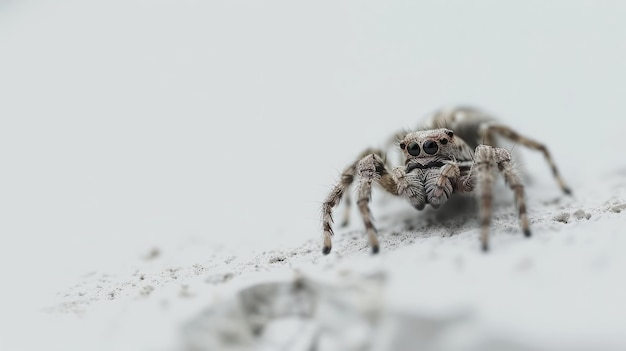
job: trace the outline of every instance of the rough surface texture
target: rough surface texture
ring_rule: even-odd
[[[626,322],[622,301],[625,240],[622,231],[626,216],[614,210],[626,204],[626,179],[617,174],[606,179],[610,187],[580,188],[574,197],[561,196],[546,184],[548,197],[541,197],[541,190],[530,191],[529,206],[534,237],[526,238],[520,232],[511,198],[503,191],[498,192],[493,220],[493,250],[485,255],[479,249],[476,207],[472,198],[456,197],[445,209],[417,212],[394,199],[375,196],[373,206],[379,213],[381,252],[377,256],[370,253],[363,231],[359,224],[337,231],[335,249],[329,257],[321,255],[321,241],[311,240],[298,247],[237,254],[222,250],[188,265],[172,266],[157,264],[168,256],[167,249],[152,249],[126,274],[92,274],[63,294],[63,302],[49,309],[54,314],[72,314],[96,318],[111,318],[123,328],[131,328],[140,312],[146,309],[166,319],[154,324],[156,330],[170,331],[151,338],[167,345],[156,349],[215,350],[411,350],[417,345],[426,350],[516,350],[593,349],[618,350],[626,345],[622,327]],[[182,248],[178,254],[197,255],[203,249]]]

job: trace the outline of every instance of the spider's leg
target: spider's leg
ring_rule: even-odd
[[[489,246],[489,230],[491,219],[493,196],[494,170],[495,162],[494,148],[486,145],[478,145],[475,151],[475,165],[480,205],[480,223],[481,227],[480,238],[483,251],[487,251]]]
[[[357,160],[344,169],[341,175],[340,181],[335,186],[328,195],[323,203],[322,208],[323,245],[323,253],[326,254],[330,253],[332,246],[332,241],[331,239],[334,233],[332,228],[333,220],[332,209],[337,206],[345,194],[345,210],[342,225],[347,225],[349,221],[350,203],[349,189],[354,180],[357,166],[360,160],[365,156],[373,153],[379,155],[382,153],[378,150],[365,150]]]
[[[367,149],[359,155],[358,159],[344,170],[342,174],[342,184],[344,181],[344,177],[346,177],[345,182],[347,184],[343,193],[344,201],[343,217],[340,226],[345,227],[349,225],[350,221],[351,207],[352,203],[349,188],[353,181],[356,170],[357,165],[360,160],[364,157],[370,154],[375,154],[384,159],[384,154],[382,150],[376,149]],[[386,166],[388,164],[385,162]]]
[[[344,184],[345,185],[343,194],[344,198],[344,208],[343,217],[342,221],[340,225],[341,227],[345,227],[349,225],[350,221],[351,206],[352,202],[349,189],[353,181],[356,168],[356,164],[353,164],[346,169],[342,174],[342,179],[340,184]],[[344,182],[344,177],[346,178]]]
[[[387,168],[382,158],[376,154],[371,154],[361,159],[357,166],[357,173],[361,178],[359,183],[357,204],[365,226],[371,248],[373,253],[379,252],[379,243],[377,237],[377,231],[372,221],[371,212],[369,208],[369,203],[371,199],[372,182],[377,182],[382,188],[395,195],[398,195],[397,190],[398,186],[396,181]]]
[[[521,179],[512,165],[510,153],[506,149],[496,148],[495,150],[496,158],[496,162],[499,170],[503,175],[507,184],[514,193],[520,221],[520,224],[526,237],[531,237],[531,232],[529,226],[529,220],[526,211],[526,205],[524,197],[524,186]]]
[[[485,145],[480,145],[476,148],[475,155],[475,164],[477,172],[477,183],[480,193],[480,214],[481,232],[480,237],[483,250],[487,252],[489,245],[489,230],[491,219],[491,213],[493,196],[494,170],[496,164],[498,169],[503,175],[506,182],[514,193],[517,207],[519,212],[520,224],[524,233],[528,237],[531,235],[524,196],[524,187],[521,179],[511,164],[511,155],[508,150],[501,148],[496,148]]]
[[[454,191],[460,193],[467,193],[473,191],[475,186],[475,180],[472,173],[474,166],[474,161],[463,161],[456,164],[458,165],[460,171],[460,175],[453,184]]]
[[[571,190],[567,185],[561,176],[555,163],[553,160],[551,155],[546,146],[532,139],[521,135],[510,128],[510,127],[498,124],[489,123],[484,126],[484,131],[485,135],[489,136],[493,133],[496,133],[515,142],[517,142],[527,147],[541,152],[549,165],[554,176],[559,186],[565,194],[571,194]]]
[[[344,193],[348,190],[354,179],[355,171],[355,164],[352,164],[343,171],[339,182],[331,191],[323,203],[322,208],[323,245],[323,253],[326,254],[330,253],[332,245],[331,237],[334,235],[332,227],[333,219],[332,210],[341,200]]]

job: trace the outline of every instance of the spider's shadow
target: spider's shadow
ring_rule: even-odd
[[[384,214],[380,217],[380,228],[382,233],[391,233],[393,236],[403,232],[411,232],[412,236],[419,237],[442,236],[451,236],[466,231],[479,228],[478,213],[479,215],[479,206],[475,195],[471,194],[452,196],[445,205],[438,209],[427,206],[423,211],[418,211],[408,206],[403,206],[395,211]],[[508,212],[512,202],[508,195],[497,186],[494,193],[494,200],[493,207],[494,215],[503,210]]]
[[[449,199],[445,205],[438,209],[435,209],[429,206],[421,211],[417,211],[411,208],[407,208],[398,213],[394,220],[395,226],[390,221],[390,232],[412,232],[419,237],[427,237],[435,235],[450,236],[471,228],[477,224],[477,219],[478,207],[476,199],[470,196],[454,196]]]

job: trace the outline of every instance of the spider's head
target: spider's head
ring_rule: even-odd
[[[453,157],[458,149],[456,143],[453,131],[445,128],[440,129],[426,130],[409,133],[400,141],[399,145],[405,156],[407,164],[412,163],[417,163],[424,166],[433,161],[448,160]]]

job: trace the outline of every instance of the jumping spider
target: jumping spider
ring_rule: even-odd
[[[377,253],[380,248],[369,207],[372,183],[376,183],[387,192],[405,199],[417,210],[422,210],[429,203],[435,210],[443,205],[453,193],[467,193],[477,189],[480,208],[480,240],[484,251],[488,251],[489,229],[491,217],[493,184],[497,168],[514,194],[522,230],[527,238],[531,235],[524,197],[524,187],[521,179],[511,162],[511,155],[509,151],[494,144],[494,137],[498,135],[535,150],[542,152],[558,184],[564,193],[571,194],[570,189],[563,180],[547,149],[543,144],[523,136],[506,126],[499,124],[489,115],[471,108],[454,108],[437,112],[416,131],[398,133],[395,137],[404,157],[404,166],[391,168],[382,151],[377,149],[369,149],[363,152],[359,158],[344,170],[338,183],[332,190],[322,205],[323,253],[330,254],[333,220],[332,211],[345,194],[346,210],[343,225],[347,224],[350,202],[348,191],[356,176],[359,177],[357,205],[365,226],[372,252]]]

